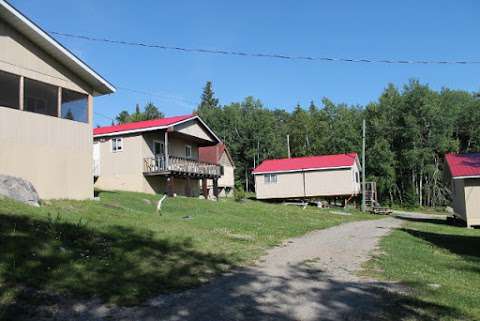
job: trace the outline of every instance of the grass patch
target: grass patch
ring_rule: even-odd
[[[381,241],[381,249],[383,254],[369,262],[368,269],[375,276],[395,281],[400,281],[408,286],[413,290],[406,298],[412,302],[423,302],[416,305],[414,313],[403,313],[401,304],[395,305],[400,320],[480,320],[480,308],[478,304],[480,300],[480,260],[480,230],[474,230],[458,227],[448,226],[444,220],[431,220],[430,223],[408,220],[404,227],[396,230]]]
[[[34,208],[7,200],[0,200],[0,306],[4,314],[17,314],[26,291],[33,289],[72,297],[87,298],[97,297],[106,302],[124,305],[136,304],[156,294],[180,290],[196,286],[233,266],[245,264],[256,258],[269,248],[288,238],[301,235],[312,230],[324,228],[345,222],[373,217],[353,211],[351,216],[330,215],[327,210],[268,204],[255,201],[235,202],[231,200],[216,202],[187,198],[168,198],[164,204],[161,216],[155,213],[157,195],[120,192],[101,192],[101,201],[50,201],[40,208]]]

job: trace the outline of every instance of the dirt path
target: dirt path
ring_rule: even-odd
[[[380,239],[392,229],[401,225],[401,221],[392,217],[379,220],[354,222],[313,232],[301,237],[287,241],[284,245],[272,249],[254,266],[240,269],[218,278],[202,287],[177,294],[159,296],[143,305],[131,308],[110,308],[95,302],[78,302],[72,306],[64,306],[55,313],[56,320],[80,320],[84,321],[111,320],[131,321],[176,320],[199,321],[262,320],[296,321],[331,320],[389,320],[397,318],[398,307],[397,292],[398,286],[356,276],[362,264],[370,258]]]
[[[392,228],[400,226],[401,222],[393,218],[380,219],[382,220],[354,222],[323,230],[317,231],[289,241],[283,246],[272,249],[253,267],[243,269],[217,279],[205,286],[179,294],[162,296],[150,301],[147,306],[116,311],[109,318],[116,320],[196,320],[201,321],[222,320],[363,320],[382,317],[377,315],[386,302],[392,285],[361,278],[355,275],[363,263],[369,259],[369,255],[375,248],[380,238],[388,233]]]

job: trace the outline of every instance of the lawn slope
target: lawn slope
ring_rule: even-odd
[[[100,201],[52,201],[38,209],[7,200],[0,200],[0,306],[4,315],[18,313],[22,300],[31,300],[30,294],[33,289],[42,293],[56,293],[67,297],[92,298],[96,297],[105,302],[120,304],[136,304],[156,294],[180,290],[198,285],[215,275],[238,265],[246,264],[261,255],[267,248],[275,245],[288,238],[301,235],[309,231],[328,227],[348,221],[372,218],[355,212],[350,216],[331,215],[328,210],[313,208],[302,209],[288,206],[267,204],[254,201],[237,202],[226,200],[216,202],[187,198],[168,198],[164,204],[161,216],[155,212],[156,202],[160,196],[122,192],[102,192]]]
[[[475,230],[446,225],[446,220],[429,220],[430,223],[408,220],[404,227],[395,231],[381,242],[382,255],[373,260],[369,265],[369,270],[378,276],[394,281],[400,281],[409,286],[412,290],[408,297],[409,302],[424,302],[420,305],[411,304],[412,311],[401,310],[401,304],[397,304],[399,320],[480,320],[480,230]]]

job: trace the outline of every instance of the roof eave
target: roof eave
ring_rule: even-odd
[[[18,11],[16,8],[4,0],[0,0],[0,17],[4,18],[6,22],[11,25],[27,38],[78,76],[89,85],[93,88],[92,95],[96,96],[114,93],[116,91],[115,87],[102,77],[83,61],[62,45],[36,24]]]
[[[307,168],[299,169],[287,170],[267,171],[256,172],[252,172],[253,175],[262,174],[281,173],[290,173],[297,172],[316,171],[326,170],[343,169],[348,169],[353,167],[353,165],[350,165],[346,166],[327,167],[317,168]]]

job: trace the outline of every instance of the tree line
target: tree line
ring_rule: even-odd
[[[436,91],[416,80],[412,80],[401,88],[389,84],[377,100],[365,106],[335,103],[325,97],[318,106],[313,100],[309,106],[296,106],[292,112],[279,108],[266,108],[258,98],[246,97],[243,101],[221,105],[215,95],[210,81],[205,85],[197,111],[200,116],[226,143],[234,159],[236,167],[236,181],[239,186],[247,186],[252,191],[254,187],[251,170],[265,159],[287,157],[286,135],[290,136],[291,157],[356,152],[360,154],[362,143],[362,120],[366,119],[367,129],[366,168],[367,180],[376,181],[380,200],[387,204],[399,204],[411,206],[441,206],[449,203],[449,184],[444,174],[445,170],[444,157],[447,152],[469,152],[480,151],[480,98],[477,94],[459,90],[444,89]]]

